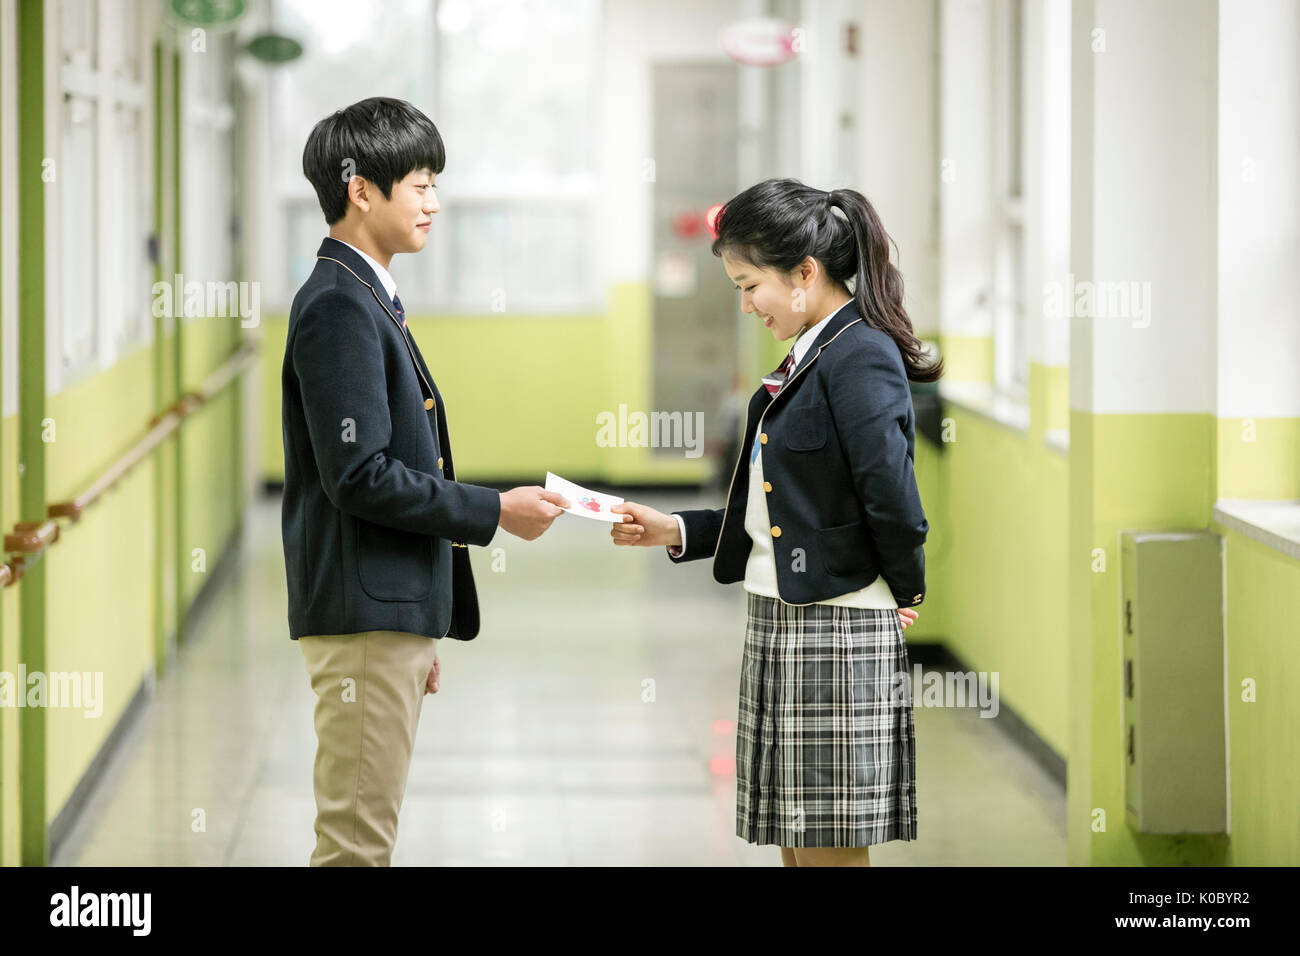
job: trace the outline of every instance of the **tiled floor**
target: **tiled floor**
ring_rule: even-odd
[[[562,515],[543,539],[527,543],[500,530],[489,549],[471,549],[483,615],[483,631],[473,643],[441,642],[443,689],[426,699],[399,826],[393,865],[664,865],[780,865],[778,848],[746,844],[734,835],[734,724],[745,602],[743,588],[713,583],[708,560],[676,567],[660,549],[615,549],[604,524]],[[313,700],[301,652],[287,635],[278,496],[250,507],[239,561],[125,742],[55,860],[55,865],[305,865],[313,849]],[[1064,865],[1065,794],[976,710],[916,708],[919,839],[872,847],[872,865]],[[691,498],[656,493],[640,499],[664,510],[703,505]]]

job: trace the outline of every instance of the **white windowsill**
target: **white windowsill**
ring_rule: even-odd
[[[1066,428],[1046,429],[1044,435],[1044,441],[1048,448],[1066,457],[1069,455],[1069,430]]]
[[[940,382],[938,387],[939,397],[998,424],[1021,433],[1027,433],[1029,428],[1030,412],[1028,403],[1021,399],[998,392],[991,384],[975,382]]]
[[[1300,499],[1269,501],[1234,499],[1221,499],[1214,504],[1213,517],[1215,521],[1254,540],[1279,551],[1300,561]]]

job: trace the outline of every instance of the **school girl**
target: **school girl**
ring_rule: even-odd
[[[868,200],[853,189],[823,191],[789,178],[759,182],[727,202],[715,221],[714,253],[741,294],[742,309],[793,347],[779,367],[763,379],[748,404],[745,435],[723,508],[664,513],[631,501],[613,509],[629,516],[610,529],[615,545],[666,546],[674,563],[712,557],[713,576],[722,585],[742,581],[748,597],[737,728],[737,835],[751,843],[778,845],[785,865],[869,865],[869,845],[916,838],[915,733],[904,631],[925,596],[923,545],[929,529],[914,476],[914,413],[908,381],[933,382],[942,375],[942,361],[927,358],[904,309],[902,275],[889,259],[890,240]]]

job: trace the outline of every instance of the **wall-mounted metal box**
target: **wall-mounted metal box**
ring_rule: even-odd
[[[1227,833],[1227,788],[1222,539],[1211,532],[1122,532],[1122,558],[1124,777],[1127,822],[1140,833]]]

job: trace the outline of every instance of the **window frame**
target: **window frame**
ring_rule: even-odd
[[[152,267],[146,250],[153,224],[152,153],[154,122],[150,92],[154,83],[150,25],[155,9],[150,0],[81,0],[93,11],[92,46],[69,50],[65,43],[65,18],[72,0],[45,0],[46,37],[45,130],[48,155],[54,159],[54,188],[46,190],[47,394],[52,394],[114,366],[124,356],[153,342],[151,309]],[[88,239],[75,235],[91,260],[90,293],[72,298],[65,268],[70,257],[65,245],[74,238],[63,217],[72,208],[63,186],[82,181],[93,205],[93,229]],[[88,103],[93,113],[94,153],[88,158],[90,172],[76,181],[68,178],[79,166],[67,156],[63,123],[73,99]],[[122,109],[135,112],[135,153],[116,127]],[[88,308],[90,317],[73,343],[68,308]],[[140,229],[135,241],[122,233],[133,220]],[[123,216],[119,202],[134,206],[135,217]],[[134,187],[135,196],[121,197],[124,184]],[[135,31],[134,51],[129,51],[129,31]],[[139,295],[131,296],[133,274]]]
[[[451,283],[441,280],[452,272],[451,223],[442,213],[460,208],[498,208],[508,212],[557,207],[573,211],[580,226],[581,246],[580,259],[591,267],[579,270],[577,276],[564,276],[559,284],[576,291],[568,301],[509,296],[503,315],[521,316],[528,315],[585,314],[604,311],[608,305],[608,291],[600,280],[598,246],[600,167],[595,159],[588,169],[556,183],[522,180],[497,186],[478,184],[459,189],[454,176],[439,192],[440,213],[434,217],[430,238],[434,247],[430,300],[437,311],[460,314],[492,314],[490,295],[481,300],[454,295]],[[433,32],[431,98],[438,115],[442,115],[444,93],[442,43],[439,15],[443,0],[431,0]],[[603,130],[599,96],[593,98],[593,156],[599,156]],[[594,55],[588,89],[603,89],[604,60]],[[592,33],[599,38],[604,14],[603,3],[597,3]]]
[[[992,10],[994,43],[991,116],[993,120],[993,189],[992,294],[994,387],[1000,393],[1021,401],[1028,401],[1029,373],[1029,335],[1027,303],[1025,297],[1026,256],[1025,235],[1025,0],[996,0]]]

